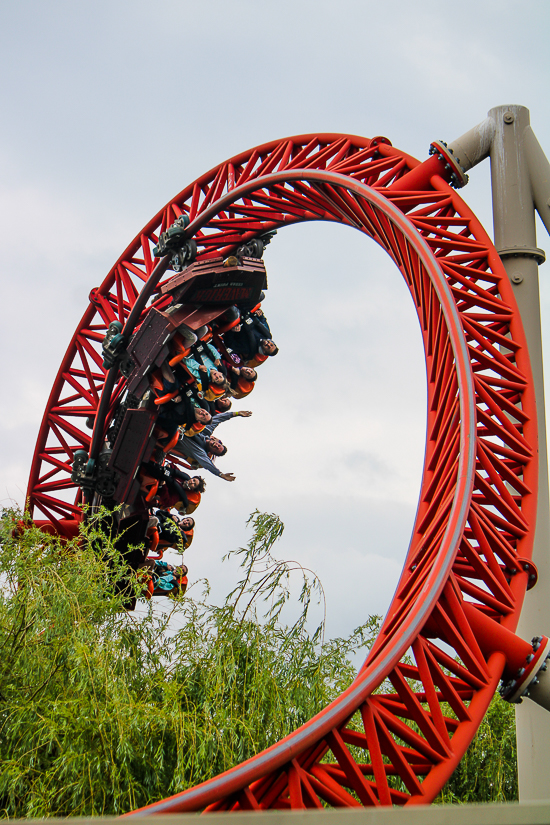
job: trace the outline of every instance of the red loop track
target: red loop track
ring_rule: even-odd
[[[105,378],[99,345],[111,320],[125,320],[155,265],[151,251],[159,236],[183,211],[192,219],[187,233],[197,241],[200,258],[228,253],[262,231],[308,220],[326,220],[354,227],[384,247],[407,282],[421,325],[427,366],[428,420],[424,474],[412,539],[398,587],[376,643],[353,684],[327,708],[295,732],[252,759],[203,784],[130,815],[194,811],[428,803],[432,801],[455,768],[474,735],[506,666],[506,650],[497,642],[499,626],[514,631],[529,578],[522,561],[531,557],[536,510],[537,474],[537,432],[534,393],[525,339],[511,287],[492,243],[471,211],[445,180],[445,164],[436,156],[422,164],[391,146],[385,138],[367,139],[343,135],[307,135],[270,143],[226,161],[182,191],[140,233],[96,290],[71,342],[53,388],[38,439],[27,495],[35,517],[65,535],[73,531],[79,516],[79,493],[69,481],[74,450],[90,447],[84,420],[96,412]],[[123,390],[122,379],[115,390],[115,400]]]

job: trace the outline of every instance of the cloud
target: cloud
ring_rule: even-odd
[[[366,451],[358,450],[359,451],[343,454],[340,459],[340,463],[347,469],[359,472],[367,478],[367,483],[376,484],[382,481],[392,480],[396,475],[395,471],[388,464],[388,463],[375,454]]]

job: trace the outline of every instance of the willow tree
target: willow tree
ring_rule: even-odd
[[[117,584],[128,581],[128,570],[101,529],[101,516],[87,523],[77,540],[63,542],[21,522],[19,513],[6,511],[0,522],[0,811],[8,817],[84,816],[119,814],[190,787],[230,767],[277,741],[328,704],[354,677],[350,652],[370,644],[377,630],[379,617],[372,617],[347,638],[324,639],[324,623],[312,628],[308,610],[322,590],[317,578],[294,562],[276,560],[272,549],[284,528],[278,516],[255,512],[249,520],[252,533],[248,546],[228,555],[239,558],[242,574],[220,606],[209,603],[207,587],[201,596],[163,600],[164,610],[144,601],[138,616],[124,610],[126,595]],[[443,799],[457,802],[471,778],[480,775],[473,755],[460,777],[454,776]],[[130,583],[139,597],[144,585],[134,576]],[[490,798],[490,777],[479,790]],[[297,603],[290,611],[294,621],[284,621],[290,601]]]

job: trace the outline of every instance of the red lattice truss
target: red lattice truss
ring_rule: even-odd
[[[152,250],[159,236],[183,211],[191,217],[188,233],[198,241],[199,258],[227,253],[262,231],[308,220],[331,221],[355,227],[383,246],[404,276],[418,314],[424,340],[428,385],[428,420],[424,473],[413,535],[398,587],[378,638],[356,680],[341,696],[305,725],[258,756],[197,787],[143,809],[139,813],[311,807],[430,803],[450,776],[473,737],[508,663],[502,633],[515,630],[528,580],[525,561],[531,556],[536,510],[537,472],[537,432],[534,394],[525,339],[511,287],[493,245],[472,212],[445,181],[444,163],[436,156],[421,164],[381,138],[371,140],[341,135],[307,135],[266,144],[225,162],[185,189],[156,215],[127,249],[99,288],[92,290],[90,302],[68,348],[49,399],[33,460],[28,496],[34,516],[64,534],[80,518],[79,493],[69,480],[74,449],[89,447],[91,434],[84,421],[95,413],[105,379],[99,345],[111,320],[124,321],[155,265]],[[122,379],[115,389],[113,404],[124,388]]]

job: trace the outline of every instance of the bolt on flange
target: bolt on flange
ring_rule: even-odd
[[[534,636],[531,642],[532,652],[525,657],[525,667],[520,667],[513,678],[502,682],[499,688],[499,692],[502,698],[511,703],[521,703],[524,697],[530,697],[530,690],[539,684],[541,672],[547,671],[548,666],[547,661],[550,657],[550,639],[545,636]]]
[[[454,155],[453,150],[449,147],[445,141],[436,140],[431,143],[429,153],[431,155],[437,154],[440,161],[445,163],[444,169],[448,181],[452,187],[457,189],[461,188],[467,184],[469,179],[460,164],[460,159]]]

